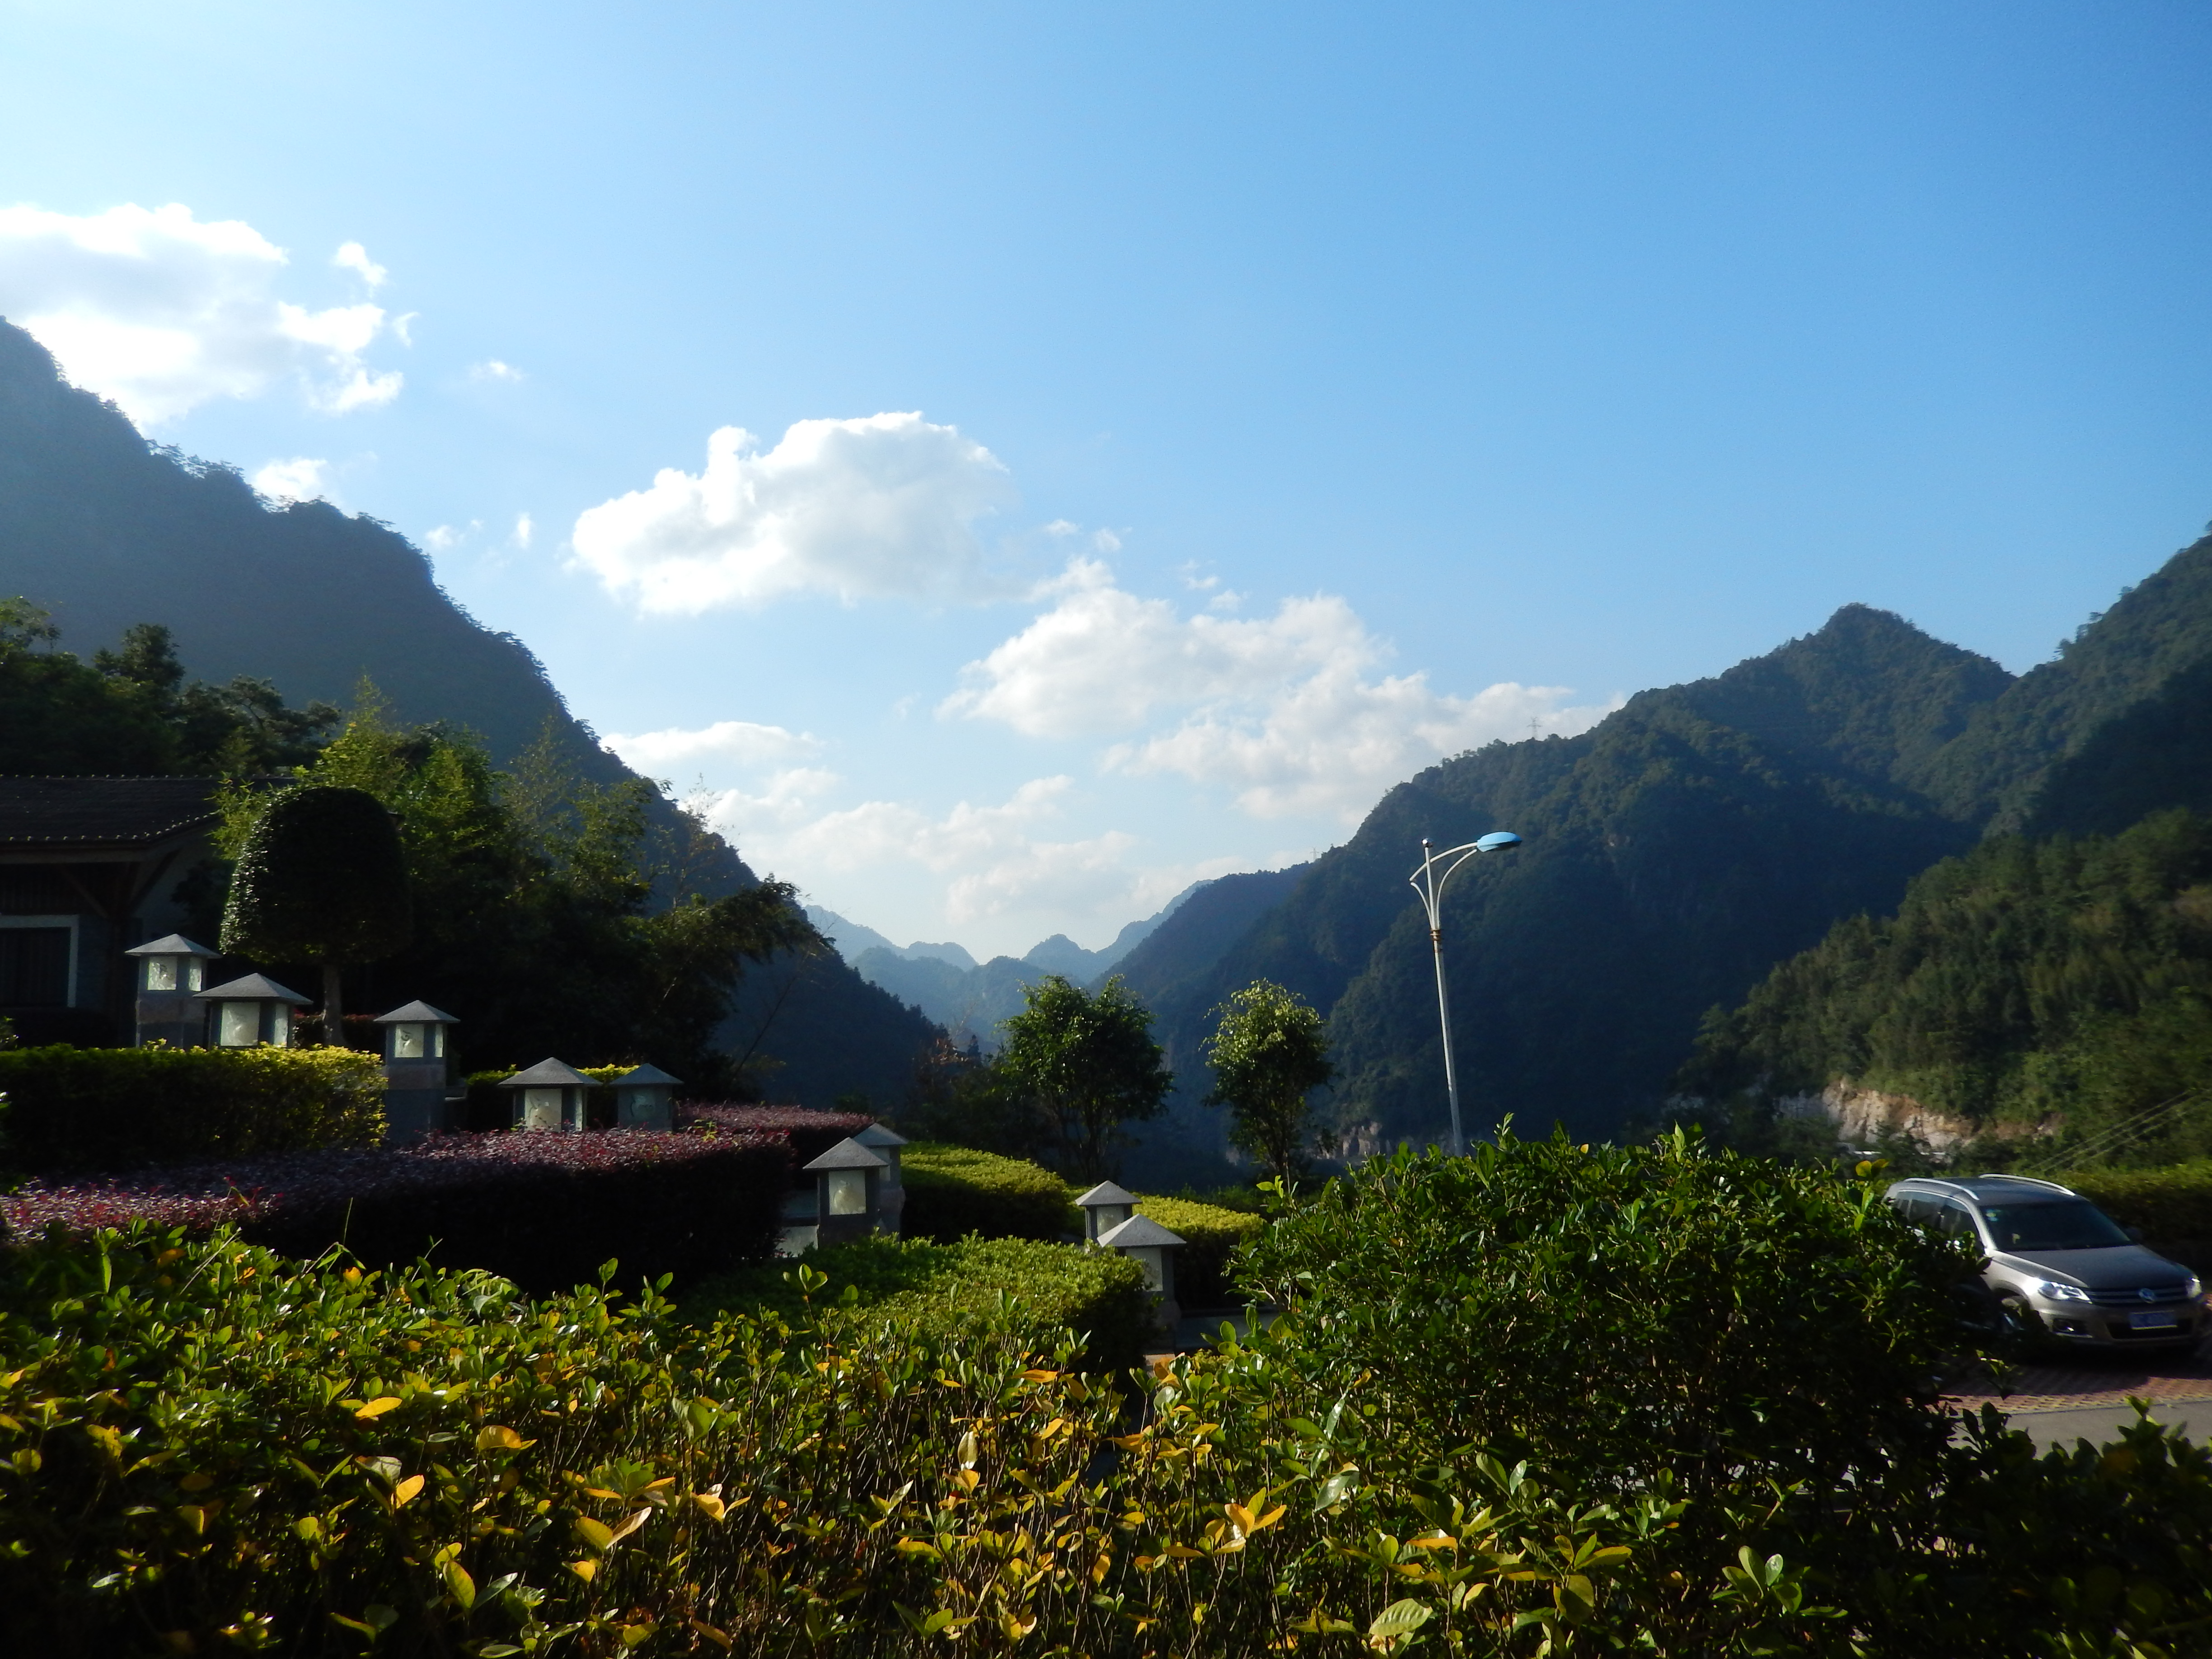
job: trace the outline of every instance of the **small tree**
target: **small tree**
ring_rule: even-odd
[[[1024,988],[1025,1009],[1002,1024],[1007,1040],[995,1069],[1030,1102],[1042,1127],[1069,1170],[1082,1179],[1095,1180],[1106,1176],[1109,1150],[1121,1137],[1121,1124],[1156,1117],[1174,1080],[1149,1032],[1152,1016],[1116,976],[1093,995],[1056,974]]]
[[[325,1042],[343,1046],[342,975],[345,964],[379,959],[404,949],[412,937],[412,914],[405,855],[391,814],[372,793],[349,787],[303,784],[278,793],[247,832],[236,864],[219,938],[221,949],[270,961],[318,961],[323,972]]]
[[[1310,1125],[1307,1096],[1333,1080],[1335,1068],[1328,1057],[1328,1040],[1321,1014],[1297,994],[1271,981],[1260,979],[1218,1006],[1219,1022],[1208,1044],[1208,1057],[1217,1080],[1205,1103],[1231,1109],[1232,1143],[1257,1158],[1277,1179],[1288,1179],[1303,1167]]]

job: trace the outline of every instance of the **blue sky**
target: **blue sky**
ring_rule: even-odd
[[[1197,876],[1280,862],[1337,842],[1390,781],[1489,737],[1577,728],[1622,693],[1716,672],[1865,600],[2023,670],[2212,516],[2206,274],[2212,267],[2212,14],[2191,3],[902,7],[0,4],[0,305],[165,441],[392,522],[431,550],[449,592],[538,651],[577,712],[654,774],[703,788],[746,856],[884,933],[1018,951],[1054,930],[1094,945]]]

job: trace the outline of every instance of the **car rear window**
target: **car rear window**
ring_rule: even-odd
[[[2087,1200],[2069,1200],[1986,1206],[1982,1210],[1996,1250],[2028,1251],[2105,1248],[2124,1245],[2131,1242],[2120,1228]]]

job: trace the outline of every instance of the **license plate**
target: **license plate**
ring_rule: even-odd
[[[2173,1328],[2179,1323],[2174,1311],[2163,1310],[2132,1310],[2130,1315],[2130,1327],[2135,1329]]]

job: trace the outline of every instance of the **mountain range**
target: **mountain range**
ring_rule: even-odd
[[[578,774],[602,782],[632,775],[568,710],[538,662],[518,639],[484,629],[440,589],[424,555],[387,526],[319,501],[276,503],[260,498],[235,470],[149,444],[120,410],[64,380],[50,354],[27,333],[0,319],[0,597],[21,595],[52,614],[64,646],[82,656],[116,645],[132,623],[161,623],[171,629],[181,663],[198,678],[221,683],[240,674],[271,681],[295,707],[314,699],[349,705],[362,679],[372,680],[398,720],[465,726],[484,737],[496,762],[511,760],[548,729]],[[829,954],[781,959],[750,975],[722,1035],[723,1045],[776,1058],[776,1092],[813,1104],[856,1092],[888,1103],[903,1096],[915,1058],[935,1036],[929,1022]],[[701,884],[712,896],[758,879],[726,845]]]
[[[1735,1006],[1778,963],[1813,946],[1841,919],[1893,911],[1916,874],[1990,835],[2119,830],[2158,807],[2212,808],[2212,538],[2186,548],[2069,640],[2057,658],[2018,677],[1887,611],[1847,605],[1818,630],[1707,680],[1641,693],[1585,734],[1490,745],[1444,761],[1387,793],[1350,840],[1299,871],[1226,878],[1203,890],[1123,963],[1123,974],[1152,1008],[1180,1084],[1173,1109],[1131,1158],[1133,1176],[1152,1182],[1219,1169],[1221,1124],[1200,1108],[1203,1044],[1228,994],[1262,976],[1293,988],[1327,1013],[1340,1075],[1322,1110],[1354,1152],[1441,1138],[1446,1121],[1442,1060],[1427,925],[1407,883],[1425,837],[1448,847],[1503,827],[1525,837],[1521,848],[1468,865],[1447,890],[1443,931],[1468,1133],[1512,1116],[1521,1131],[1605,1138],[1661,1105],[1708,1012]]]
[[[957,943],[915,942],[902,948],[881,933],[821,907],[809,907],[808,918],[864,979],[910,1005],[945,1029],[957,1045],[965,1048],[972,1041],[987,1052],[996,1049],[999,1024],[1024,1006],[1024,988],[1053,974],[1088,987],[1103,983],[1135,948],[1152,935],[1206,883],[1188,887],[1155,915],[1125,926],[1103,950],[1088,950],[1061,933],[1054,934],[1018,958],[1001,955],[981,963]]]

